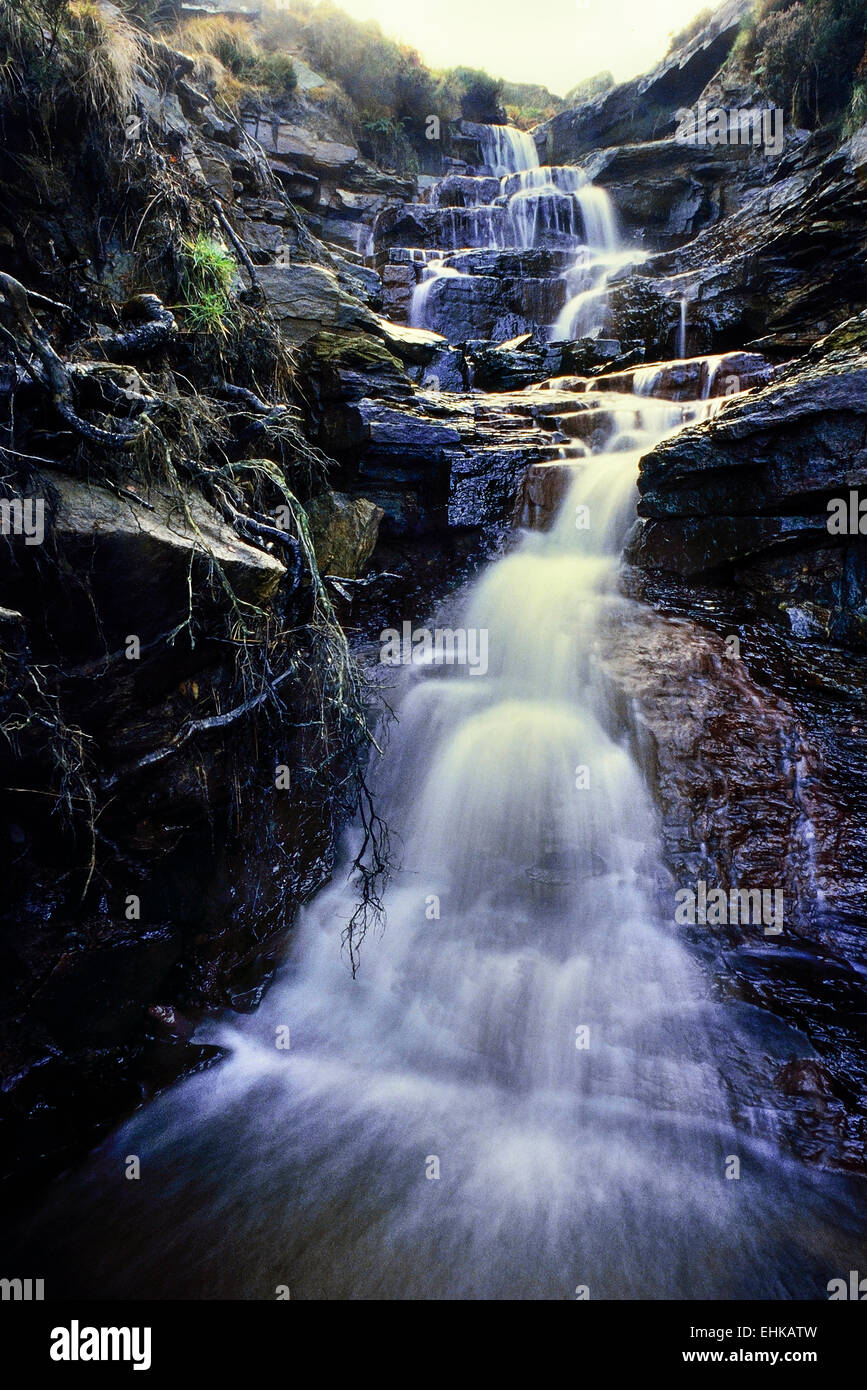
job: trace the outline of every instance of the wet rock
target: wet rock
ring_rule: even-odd
[[[515,518],[516,524],[527,529],[545,531],[553,525],[575,476],[574,465],[566,462],[552,461],[533,464],[526,470],[516,508]]]
[[[426,200],[431,206],[446,207],[469,207],[492,204],[500,194],[500,182],[498,178],[492,177],[477,178],[458,174],[450,174],[437,184],[435,199],[430,197]]]
[[[767,384],[775,374],[775,368],[759,353],[734,352],[705,358],[699,357],[672,361],[643,363],[627,370],[598,373],[593,386],[595,390],[647,394],[657,398],[675,401],[692,401],[738,394],[753,387]]]
[[[462,343],[474,339],[487,339],[497,343],[513,338],[542,324],[553,323],[565,300],[565,284],[559,276],[536,276],[520,271],[520,258],[511,253],[508,258],[510,265],[497,274],[468,273],[462,268],[458,274],[436,278],[425,299],[424,312],[425,323],[442,334],[452,343]],[[447,258],[447,264],[456,267],[465,265],[463,255]]]
[[[481,445],[452,459],[450,471],[447,519],[449,527],[454,529],[486,527],[505,522],[510,518],[516,497],[526,473],[531,451],[524,445],[516,444],[512,446]]]
[[[374,326],[375,320],[371,312],[355,298],[341,289],[337,274],[324,266],[300,263],[282,264],[263,267],[257,274],[264,297],[289,343],[301,345],[323,329]]]
[[[594,151],[583,164],[592,182],[606,189],[612,201],[622,230],[639,245],[645,244],[657,250],[680,245],[738,208],[749,186],[764,182],[769,172],[765,155],[745,145],[706,148],[686,145],[669,138]]]
[[[384,514],[382,509],[363,498],[351,498],[338,492],[328,492],[315,497],[305,508],[310,526],[318,566],[321,573],[353,578],[359,577],[363,573],[376,545],[380,522]]]
[[[640,513],[645,519],[630,541],[629,556],[638,565],[691,576],[721,569],[735,587],[749,591],[763,611],[799,631],[861,646],[867,639],[867,540],[858,533],[834,535],[830,532],[828,502],[867,485],[867,359],[858,348],[831,349],[823,357],[794,366],[765,387],[727,402],[715,419],[660,444],[640,461]]]
[[[506,210],[502,207],[455,207],[437,208],[425,203],[393,205],[380,213],[374,224],[373,233],[376,250],[381,251],[394,247],[443,248],[474,247],[485,248],[491,245],[506,244]]]
[[[831,1096],[833,1092],[833,1085],[827,1069],[816,1061],[809,1059],[796,1059],[785,1064],[779,1071],[776,1078],[776,1084],[786,1095]]]
[[[621,343],[610,339],[585,339],[570,341],[546,342],[531,333],[510,342],[495,344],[467,343],[467,355],[472,367],[474,385],[488,391],[514,391],[570,373],[583,373],[616,362],[621,356]]]
[[[740,189],[737,209],[704,229],[682,248],[651,257],[639,272],[648,282],[647,299],[688,298],[688,339],[692,353],[750,346],[782,360],[798,355],[843,320],[861,311],[867,303],[867,140],[856,136],[833,149],[826,133],[818,132],[804,144],[776,161],[759,187]],[[628,282],[623,278],[618,285],[626,299]],[[616,305],[619,313],[628,312],[625,301]]]
[[[383,340],[387,348],[396,356],[408,363],[427,365],[447,346],[447,340],[440,334],[429,329],[419,328],[393,323],[379,316],[373,329]]]
[[[427,365],[420,383],[424,389],[452,392],[466,391],[469,386],[469,376],[466,360],[463,353],[457,349],[449,346],[438,350]]]

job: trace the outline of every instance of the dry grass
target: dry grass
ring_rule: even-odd
[[[148,40],[110,0],[4,0],[0,5],[0,94],[26,93],[50,109],[61,91],[71,92],[86,110],[100,118],[122,120],[134,106],[136,82],[140,74],[152,72]]]
[[[276,96],[288,96],[294,89],[296,80],[292,63],[288,55],[265,50],[253,35],[249,24],[243,20],[217,15],[210,17],[196,17],[182,22],[166,37],[174,47],[196,60],[200,73],[206,73],[219,84],[219,94],[231,103],[235,102],[243,86],[267,91]]]
[[[211,99],[215,99],[232,109],[236,108],[244,87],[215,56],[209,53],[197,51],[188,55],[195,61],[192,76],[193,84],[208,95]]]
[[[69,30],[72,46],[84,60],[73,83],[86,103],[99,115],[111,115],[121,119],[133,108],[136,79],[147,62],[141,35],[115,6],[95,0],[71,0],[69,7]]]
[[[195,17],[181,23],[168,37],[168,41],[192,56],[199,54],[212,56],[231,72],[247,63],[255,62],[259,50],[251,39],[250,26],[244,21],[217,15],[212,17]]]

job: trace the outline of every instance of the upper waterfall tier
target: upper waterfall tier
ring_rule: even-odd
[[[514,172],[533,169],[539,165],[538,155],[535,143],[531,135],[514,127],[497,125],[483,125],[479,127],[485,162],[497,176],[506,175]]]
[[[623,260],[614,210],[606,192],[590,183],[584,170],[574,166],[539,166],[533,137],[508,126],[474,126],[474,138],[485,165],[449,173],[425,192],[424,201],[387,209],[376,222],[374,241],[381,262],[412,267],[392,274],[395,280],[408,275],[409,320],[413,325],[435,329],[453,342],[489,337],[495,327],[507,337],[541,329],[544,337],[599,336],[605,329],[608,276]],[[515,293],[513,256],[542,251],[558,254],[542,275],[537,261],[516,278],[534,280],[534,287]],[[466,251],[499,252],[510,256],[510,269],[461,263],[456,259]]]

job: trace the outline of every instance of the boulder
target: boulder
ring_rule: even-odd
[[[353,498],[341,493],[330,491],[313,498],[305,507],[320,573],[355,579],[362,574],[376,545],[380,522],[384,514],[382,509],[364,498]]]
[[[245,129],[265,150],[291,165],[315,174],[320,177],[334,179],[345,173],[358,160],[358,149],[334,140],[320,138],[308,129],[287,122],[256,115],[244,120]]]
[[[408,363],[427,365],[448,345],[447,340],[440,334],[430,330],[392,323],[387,319],[377,316],[374,331],[380,336],[389,350],[397,357]]]
[[[213,591],[215,603],[219,601],[219,574],[242,602],[267,607],[286,571],[278,557],[242,540],[197,493],[190,491],[182,496],[140,484],[128,496],[44,466],[40,472],[47,494],[45,540],[67,581],[42,590],[38,613],[33,614],[26,569],[16,569],[15,560],[29,560],[37,551],[16,542],[16,553],[0,559],[9,590],[23,610],[47,624],[78,657],[92,647],[118,649],[133,632],[143,643],[183,621],[188,608],[190,582],[202,593]],[[87,577],[81,581],[68,579],[74,575]]]
[[[367,308],[341,288],[337,274],[327,267],[312,264],[294,263],[290,265],[278,264],[261,268],[258,272],[258,279],[265,298],[284,335],[291,344],[301,345],[323,329],[375,327],[375,317]]]

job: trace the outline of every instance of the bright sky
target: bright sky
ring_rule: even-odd
[[[429,66],[436,68],[463,65],[484,68],[493,75],[513,81],[539,82],[561,96],[581,79],[608,68],[619,82],[648,70],[666,53],[669,39],[702,9],[715,8],[722,0],[336,0],[340,7],[360,19],[376,19],[386,33],[415,47]]]

